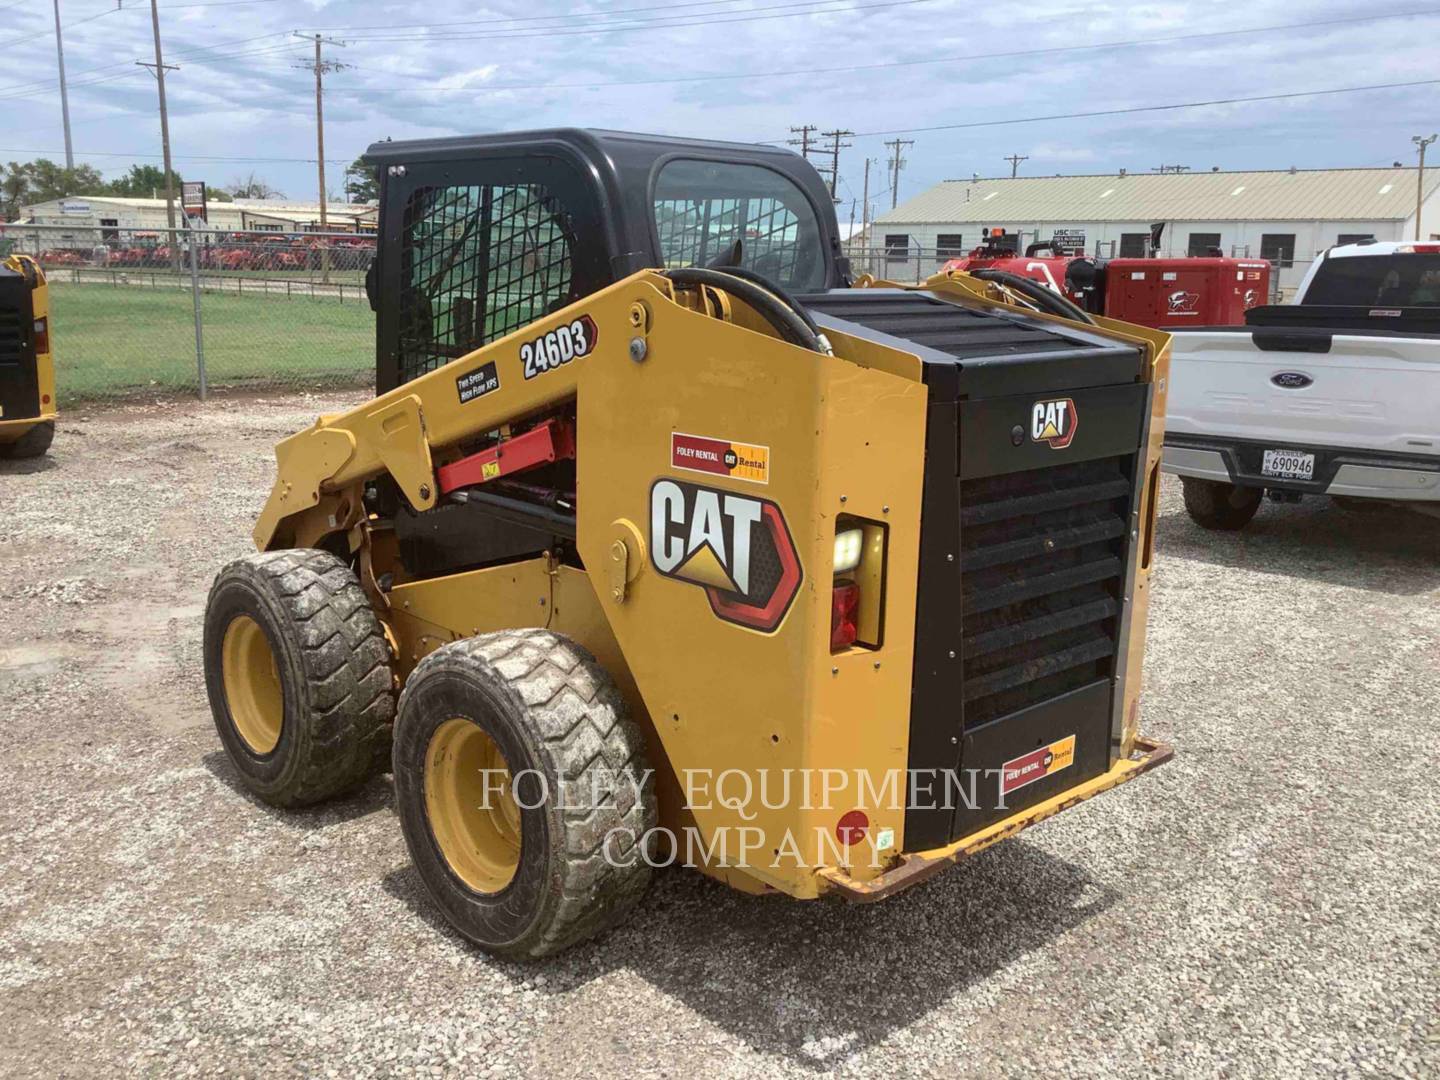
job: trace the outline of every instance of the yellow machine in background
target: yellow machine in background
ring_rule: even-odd
[[[44,275],[35,260],[23,255],[12,255],[0,262],[0,458],[34,457],[45,453],[53,441],[56,414],[54,369],[50,348],[48,290]]]
[[[1020,284],[941,275],[918,287],[849,279],[826,189],[806,161],[783,150],[597,132],[560,131],[372,147],[383,181],[380,252],[369,283],[378,318],[379,397],[280,443],[277,481],[254,529],[258,552],[221,570],[206,607],[205,672],[218,732],[242,777],[259,796],[284,807],[331,797],[391,763],[401,821],[417,870],[446,916],[470,939],[507,956],[544,956],[613,924],[638,901],[656,861],[683,861],[746,891],[875,900],[1166,760],[1170,750],[1138,734],[1138,700],[1168,354],[1167,335],[1097,319]]]

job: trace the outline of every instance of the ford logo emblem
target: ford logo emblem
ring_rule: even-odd
[[[1278,387],[1286,389],[1300,389],[1310,386],[1314,380],[1308,375],[1298,372],[1282,372],[1272,376],[1271,382]]]

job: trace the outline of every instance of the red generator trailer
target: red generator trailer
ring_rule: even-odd
[[[1012,249],[1014,237],[997,231],[987,234],[985,243],[964,257],[946,263],[945,271],[1004,270],[1032,279],[1064,295],[1090,313],[1156,328],[1243,325],[1247,309],[1268,303],[1271,268],[1269,261],[1215,256],[1171,258],[1100,258],[1060,251],[1051,243],[1030,244],[1022,256]]]

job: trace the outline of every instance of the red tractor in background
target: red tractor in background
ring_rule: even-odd
[[[1073,301],[1087,312],[1150,327],[1242,325],[1247,309],[1269,302],[1271,264],[1266,260],[1229,258],[1218,255],[1175,258],[1103,258],[1086,256],[1083,251],[1068,253],[1051,242],[1030,243],[1022,256],[1015,248],[1017,237],[1000,229],[984,230],[982,245],[963,257],[944,264],[943,271],[1001,270],[1032,279]]]

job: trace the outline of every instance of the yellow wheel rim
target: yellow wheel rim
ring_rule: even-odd
[[[472,720],[458,718],[448,720],[433,733],[426,756],[424,781],[427,816],[440,852],[453,872],[472,890],[482,893],[498,893],[511,883],[518,867],[521,848],[520,809],[514,798],[509,766],[494,740]]]
[[[280,740],[284,711],[283,695],[277,666],[269,641],[258,623],[249,616],[239,615],[230,622],[223,639],[221,661],[225,694],[234,725],[245,744],[258,756],[272,752]]]

